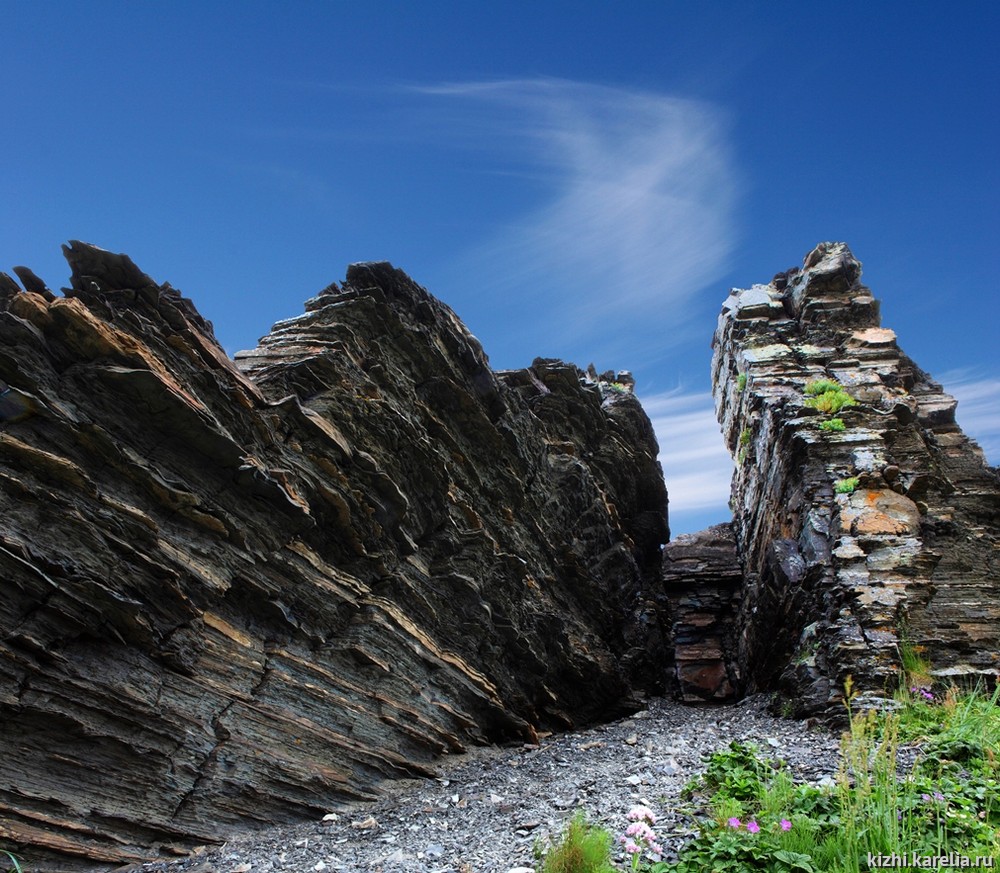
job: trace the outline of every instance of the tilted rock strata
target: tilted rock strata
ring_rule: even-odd
[[[940,676],[992,676],[1000,666],[1000,480],[954,420],[956,402],[899,350],[894,332],[880,326],[878,303],[860,282],[861,266],[844,244],[826,243],[808,255],[803,268],[777,275],[771,283],[733,292],[724,305],[714,340],[713,381],[717,412],[727,444],[738,460],[733,482],[734,525],[745,577],[739,621],[738,658],[746,691],[781,685],[802,712],[834,712],[846,675],[871,694],[895,682],[901,640],[925,650]],[[806,404],[806,385],[818,379],[836,380],[857,403],[830,416]],[[841,431],[820,427],[836,416],[845,426]]]
[[[388,264],[354,265],[342,287],[332,286],[307,303],[305,315],[278,324],[256,349],[230,361],[191,302],[145,275],[128,258],[75,242],[65,249],[74,275],[64,298],[0,275],[0,498],[4,522],[0,531],[0,736],[0,840],[52,852],[51,870],[71,867],[73,858],[116,864],[218,839],[231,828],[315,816],[342,800],[369,796],[386,777],[430,773],[435,756],[489,741],[533,737],[537,729],[565,728],[630,709],[630,674],[648,676],[649,642],[635,627],[657,572],[658,546],[666,540],[666,499],[651,427],[635,398],[560,362],[539,361],[523,372],[493,373],[479,345],[449,309]]]

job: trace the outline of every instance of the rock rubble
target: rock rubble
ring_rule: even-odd
[[[754,743],[765,757],[785,760],[796,778],[817,783],[836,774],[839,738],[827,730],[768,715],[766,698],[757,697],[733,706],[692,707],[657,698],[633,716],[592,728],[540,738],[538,743],[474,750],[443,763],[434,779],[394,785],[392,795],[379,801],[340,808],[315,823],[234,837],[222,847],[209,849],[181,862],[138,865],[130,873],[323,873],[501,873],[536,869],[535,847],[560,834],[573,812],[581,810],[617,837],[624,833],[628,808],[640,802],[654,809],[661,823],[657,829],[668,852],[676,852],[697,827],[680,796],[685,785],[703,769],[705,756],[736,740]]]

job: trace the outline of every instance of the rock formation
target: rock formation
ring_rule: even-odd
[[[660,611],[661,622],[669,625],[669,649],[681,698],[689,702],[729,700],[735,696],[740,674],[735,643],[743,576],[732,526],[725,523],[694,534],[678,536],[663,549],[663,579],[667,603]]]
[[[538,730],[565,729],[630,710],[638,692],[677,693],[687,701],[721,701],[750,691],[781,689],[798,713],[837,714],[846,676],[869,697],[894,684],[902,645],[925,648],[940,678],[994,676],[1000,667],[1000,479],[954,422],[955,401],[900,351],[846,245],[822,244],[796,269],[728,297],[714,338],[713,379],[719,421],[734,457],[733,522],[667,543],[667,499],[651,425],[632,393],[632,377],[540,358],[524,370],[493,372],[479,344],[449,309],[388,263],[359,264],[232,362],[190,300],[147,276],[131,260],[76,241],[66,248],[73,286],[59,298],[26,266],[0,276],[0,714],[0,841],[25,846],[52,871],[181,852],[238,828],[318,816],[346,799],[369,797],[388,778],[431,773],[435,757],[479,743],[536,739]]]
[[[725,302],[714,339],[713,380],[717,411],[727,443],[737,460],[732,489],[735,538],[744,574],[734,645],[739,691],[782,688],[799,713],[836,713],[845,677],[872,696],[895,684],[902,644],[925,650],[940,677],[993,677],[1000,666],[1000,479],[955,422],[956,402],[898,348],[894,332],[880,326],[878,302],[860,281],[861,266],[844,244],[826,243],[807,255],[803,267],[780,274],[769,284],[734,291]]]
[[[75,241],[66,249],[73,285],[57,298],[28,269],[17,270],[28,290],[0,273],[0,575],[0,840],[49,854],[48,870],[88,861],[114,865],[218,839],[232,828],[319,815],[345,799],[369,796],[385,778],[430,773],[434,757],[478,743],[522,739],[630,710],[637,681],[651,692],[666,687],[664,640],[647,630],[646,603],[659,574],[659,546],[667,540],[666,497],[652,429],[627,383],[541,359],[525,370],[494,374],[479,344],[449,309],[388,264],[361,264],[306,304],[305,314],[277,325],[256,349],[229,360],[190,301],[144,274],[127,258]]]

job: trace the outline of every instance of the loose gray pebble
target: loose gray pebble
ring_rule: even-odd
[[[694,823],[679,809],[683,787],[705,767],[704,757],[736,740],[757,744],[763,756],[782,757],[797,779],[815,782],[837,771],[839,736],[822,729],[811,729],[803,722],[776,718],[767,713],[765,697],[753,697],[731,707],[688,707],[668,700],[650,700],[648,709],[621,721],[543,738],[538,745],[476,749],[441,761],[437,779],[386,782],[384,799],[371,803],[348,804],[314,823],[235,835],[222,846],[181,861],[148,863],[137,868],[145,873],[229,873],[244,864],[254,873],[424,873],[534,873],[536,843],[545,848],[579,808],[617,838],[625,831],[627,810],[642,802],[658,815],[657,833],[670,858],[695,832]]]

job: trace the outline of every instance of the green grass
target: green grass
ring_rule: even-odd
[[[616,869],[610,862],[612,838],[609,832],[602,828],[588,823],[583,812],[577,812],[569,822],[561,837],[550,845],[542,859],[542,849],[536,845],[536,855],[542,862],[538,873],[615,873]]]
[[[8,869],[8,873],[22,873],[22,869],[20,865],[19,860],[15,855],[8,851],[0,850],[0,855],[5,856],[11,865]]]
[[[834,786],[826,788],[795,783],[782,763],[766,761],[752,747],[736,743],[710,757],[704,775],[688,786],[687,794],[700,821],[700,834],[682,849],[678,861],[667,869],[681,873],[709,870],[856,873],[868,869],[868,854],[939,856],[951,853],[967,857],[1000,858],[1000,690],[989,695],[979,690],[964,692],[954,688],[939,699],[928,700],[926,687],[902,688],[897,712],[854,714],[841,742],[841,760]],[[896,763],[900,742],[917,743],[920,753],[911,771],[901,774]]]

